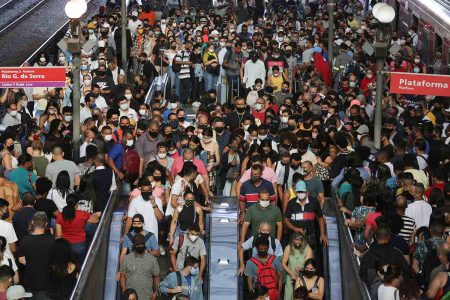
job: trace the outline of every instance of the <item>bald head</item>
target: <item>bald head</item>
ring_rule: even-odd
[[[401,195],[400,195],[396,198],[395,202],[395,206],[398,211],[403,212],[406,210],[407,204],[407,200],[405,196]]]

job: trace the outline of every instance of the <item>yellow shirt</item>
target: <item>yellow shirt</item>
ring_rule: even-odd
[[[279,73],[279,75],[275,77],[276,76],[270,75],[270,79],[271,85],[274,89],[274,93],[281,90],[282,84],[284,81],[283,77],[281,73]]]

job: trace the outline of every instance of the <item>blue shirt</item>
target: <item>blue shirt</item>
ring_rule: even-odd
[[[25,193],[28,192],[35,193],[33,186],[37,180],[37,176],[31,171],[26,170],[22,167],[17,167],[17,168],[11,171],[8,178],[10,181],[14,182],[18,185],[18,189],[21,196]]]
[[[158,244],[156,238],[154,234],[151,234],[150,238],[146,240],[145,245],[146,250],[153,250],[151,251],[157,250],[159,249]],[[124,239],[123,242],[122,248],[126,248],[130,250],[131,253],[133,245],[133,244],[127,234]],[[142,234],[144,235],[144,238],[148,233],[148,232],[144,230]],[[129,233],[133,236],[136,234],[133,230]]]
[[[125,150],[121,143],[116,143],[111,149],[108,153],[108,157],[112,159],[116,167],[121,171],[123,171],[122,167],[123,161],[123,159],[125,155]]]

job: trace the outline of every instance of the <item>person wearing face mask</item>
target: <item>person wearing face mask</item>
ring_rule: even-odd
[[[317,269],[317,262],[312,258],[305,261],[304,267],[300,274],[297,278],[295,282],[294,290],[303,286],[308,289],[308,297],[311,299],[316,299],[320,300],[323,299],[324,293],[324,279],[321,277],[316,275]]]
[[[129,100],[125,97],[120,97],[116,100],[118,100],[119,106],[120,117],[126,116],[130,119],[130,123],[132,121],[137,122],[138,118],[138,114],[137,113],[134,109],[130,108],[130,100]]]
[[[264,85],[264,80],[266,77],[266,70],[264,62],[260,60],[256,51],[250,51],[249,58],[244,65],[244,70],[243,75],[241,79],[243,86],[247,89],[247,93],[251,89],[256,80],[259,78],[263,80],[263,87]]]
[[[181,293],[188,296],[189,299],[204,300],[202,287],[203,281],[199,276],[200,270],[200,263],[198,259],[192,256],[187,256],[184,260],[183,268],[178,271],[170,273],[163,280],[160,285],[160,292],[170,298],[173,296],[178,298]],[[186,297],[181,299],[186,299]]]
[[[133,75],[140,75],[139,70],[143,69],[142,68],[142,65],[139,59],[144,50],[144,45],[146,45],[149,41],[148,37],[144,32],[144,27],[139,25],[138,24],[135,35],[132,38],[132,45],[131,49],[130,56],[132,60],[133,71]]]
[[[156,294],[160,283],[160,268],[157,259],[153,255],[146,251],[146,239],[144,235],[140,233],[138,233],[133,236],[133,252],[131,252],[124,258],[123,263],[120,268],[120,285],[122,292],[129,288],[135,289],[137,296],[141,299],[151,299],[156,298]],[[144,282],[148,284],[141,284]]]
[[[119,260],[121,265],[123,264],[125,257],[127,253],[132,252],[133,248],[133,238],[138,234],[144,235],[145,245],[145,250],[154,256],[159,256],[160,254],[156,238],[154,234],[145,230],[144,229],[144,219],[143,215],[139,214],[135,214],[132,219],[132,230],[125,235],[122,243],[122,247]]]
[[[281,78],[288,78],[288,64],[284,55],[282,55],[281,50],[280,48],[276,47],[271,55],[268,56],[265,61],[265,65],[268,71],[268,75],[272,75],[273,73],[273,67],[277,65]]]
[[[220,73],[220,68],[219,59],[215,50],[215,46],[211,43],[207,45],[207,49],[203,56],[203,63],[205,67],[205,71],[204,75],[205,85],[204,87],[205,91],[208,91],[216,88],[218,77]]]
[[[110,99],[111,99],[114,94],[115,89],[115,85],[114,81],[112,77],[107,75],[107,69],[106,65],[100,64],[97,70],[97,72],[98,76],[94,77],[92,81],[92,86],[97,86],[100,88],[99,93],[106,101],[108,104]]]
[[[199,237],[200,233],[200,228],[196,225],[191,225],[188,229],[186,233],[177,236],[173,241],[171,248],[171,262],[174,270],[177,271],[181,270],[184,265],[186,258],[190,256],[194,257],[200,261],[199,271],[198,276],[202,279],[205,270],[206,264],[206,257],[207,253],[203,239]]]
[[[299,233],[294,233],[291,238],[290,244],[286,246],[283,256],[282,263],[284,269],[287,274],[285,288],[285,300],[294,300],[294,287],[293,283],[299,278],[299,273],[303,270],[305,262],[313,257],[313,253],[311,247],[307,243],[306,237]]]
[[[62,109],[63,116],[61,128],[61,132],[62,131],[64,135],[71,134],[72,134],[73,130],[73,124],[72,119],[73,121],[73,115],[72,117],[73,112],[72,107],[66,106]]]
[[[157,145],[158,153],[154,157],[150,159],[149,164],[153,162],[156,162],[163,167],[169,172],[171,168],[174,160],[169,156],[168,155],[167,145],[166,142],[159,142]],[[147,167],[148,169],[148,164]]]
[[[324,189],[322,182],[322,181],[317,178],[315,173],[313,170],[313,165],[311,161],[305,160],[307,161],[302,162],[303,178],[303,180],[307,186],[308,194],[317,199],[322,207],[323,207],[325,202]]]
[[[249,293],[254,293],[256,285],[265,286],[269,291],[269,300],[279,300],[279,294],[282,288],[283,278],[283,269],[280,260],[276,256],[268,254],[269,240],[266,236],[262,236],[255,239],[254,244],[258,252],[257,256],[250,258],[247,262],[244,272],[247,278],[248,289]],[[267,267],[268,264],[271,267]]]
[[[285,224],[291,232],[297,232],[305,235],[312,249],[317,250],[317,242],[320,240],[324,245],[328,245],[328,239],[326,235],[322,210],[319,203],[316,198],[308,196],[305,181],[298,181],[295,186],[296,198],[288,202],[286,208],[284,215]],[[320,235],[315,232],[315,220],[319,221]]]
[[[212,193],[216,194],[217,190],[216,182],[217,176],[217,170],[221,164],[221,159],[219,146],[217,142],[213,138],[213,130],[210,126],[203,131],[203,137],[201,143],[203,149],[206,153],[206,159],[207,161],[206,166],[208,174],[210,180],[210,184],[209,188]]]
[[[16,103],[12,102],[13,103],[9,103],[6,115],[4,116],[2,121],[1,124],[5,126],[5,127],[18,125],[21,124],[21,116],[18,112]]]

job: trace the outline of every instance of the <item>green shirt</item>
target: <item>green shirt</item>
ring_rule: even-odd
[[[9,175],[8,179],[18,185],[19,194],[22,196],[24,193],[28,192],[35,193],[34,189],[32,185],[36,183],[37,177],[32,171],[27,170],[22,167],[17,167],[17,168],[11,171]]]
[[[276,237],[276,228],[277,230],[276,223],[278,222],[282,222],[282,217],[281,210],[276,206],[272,203],[266,208],[262,208],[259,203],[257,203],[251,206],[250,206],[246,213],[244,221],[246,222],[250,222],[251,230],[251,235],[253,236],[259,233],[259,227],[260,223],[265,222],[271,224],[271,235]]]

